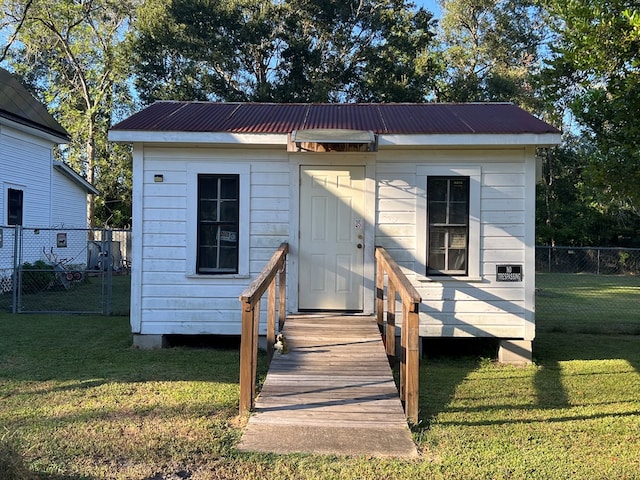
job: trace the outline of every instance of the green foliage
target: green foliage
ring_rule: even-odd
[[[599,168],[594,157],[597,153],[589,138],[567,136],[563,145],[546,152],[543,158],[543,181],[537,185],[536,214],[536,244],[543,245],[640,247],[640,239],[637,234],[640,229],[640,217],[634,207],[624,198],[613,196],[611,189],[603,189],[598,182]]]
[[[41,260],[38,260],[32,264],[28,262],[23,263],[21,267],[22,283],[22,293],[28,294],[32,293],[36,293],[49,288],[55,283],[55,274],[52,266]]]
[[[441,2],[443,11],[442,25],[442,60],[446,67],[438,89],[437,100],[462,102],[475,101],[510,101],[530,110],[539,111],[540,107],[532,82],[532,77],[537,69],[544,30],[539,11],[530,0],[445,0]]]
[[[435,25],[429,13],[401,0],[366,1],[308,0],[288,0],[283,2],[238,0],[227,2],[173,0],[169,2],[154,0],[143,4],[138,11],[137,22],[130,38],[136,73],[136,85],[144,102],[160,99],[303,102],[346,101],[424,101],[430,91],[434,65],[428,58]]]
[[[546,0],[545,5],[556,21],[552,23],[557,36],[551,47],[552,56],[548,66],[543,73],[543,91],[548,98],[567,105],[581,126],[590,137],[595,150],[590,159],[593,176],[593,186],[608,192],[611,199],[626,199],[636,210],[640,205],[640,192],[637,187],[640,180],[640,118],[637,113],[640,109],[640,41],[639,26],[640,11],[636,1],[626,0],[570,0]]]
[[[126,219],[120,221],[125,225],[130,224],[130,199],[124,204],[120,190],[130,188],[130,159],[118,153],[122,148],[107,144],[107,131],[114,117],[132,103],[127,85],[129,63],[124,55],[126,51],[121,47],[123,33],[136,0],[117,2],[106,0],[94,0],[90,2],[79,0],[35,0],[26,3],[3,0],[2,5],[10,25],[14,25],[16,41],[9,47],[6,62],[43,103],[51,109],[55,117],[71,135],[71,142],[56,154],[103,192],[100,202],[103,207],[118,201]],[[95,209],[92,199],[89,208],[89,215],[93,222]]]

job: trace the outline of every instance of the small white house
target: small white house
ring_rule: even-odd
[[[68,133],[28,91],[6,70],[0,68],[0,228],[0,249],[0,269],[13,267],[12,254],[3,254],[13,247],[13,230],[16,225],[27,227],[87,227],[87,195],[99,193],[94,187],[67,165],[54,159],[53,149],[57,145],[67,143],[70,139]],[[33,248],[31,253],[25,252],[24,262],[44,259],[40,248]],[[56,246],[55,232],[44,233],[39,237],[45,246]]]
[[[133,144],[134,192],[133,256],[142,260],[133,266],[131,324],[137,345],[160,345],[164,334],[240,334],[240,295],[282,242],[289,242],[287,312],[338,311],[373,313],[375,306],[375,245],[383,246],[406,271],[424,299],[420,315],[421,337],[497,337],[519,354],[529,358],[535,333],[534,256],[536,149],[560,143],[560,131],[511,104],[261,104],[190,102],[158,102],[111,128],[109,139]]]

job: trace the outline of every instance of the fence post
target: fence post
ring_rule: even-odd
[[[21,271],[21,263],[22,227],[19,225],[14,225],[14,240],[13,263],[13,286],[12,299],[13,303],[12,308],[12,313],[17,313],[21,309],[19,305],[21,302],[22,278]]]
[[[106,289],[106,315],[112,315],[113,311],[112,304],[112,279],[113,269],[112,240],[112,229],[106,229],[107,245],[107,271],[106,278],[107,282]]]

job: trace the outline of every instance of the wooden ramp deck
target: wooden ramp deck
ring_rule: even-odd
[[[417,453],[399,397],[375,318],[367,316],[341,316],[301,315],[287,318],[283,331],[290,351],[286,354],[275,353],[267,376],[239,445],[239,450],[279,453],[308,453],[338,455],[357,455],[399,457],[416,457]]]

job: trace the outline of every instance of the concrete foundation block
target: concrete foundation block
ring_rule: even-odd
[[[501,363],[517,365],[528,365],[532,363],[532,341],[528,340],[501,340],[498,351],[498,361]]]
[[[166,343],[163,335],[159,334],[133,334],[133,346],[140,349],[145,350],[160,349],[165,347]]]

